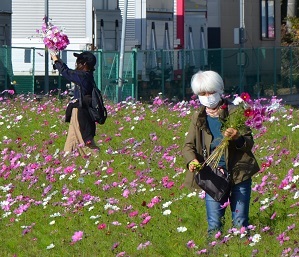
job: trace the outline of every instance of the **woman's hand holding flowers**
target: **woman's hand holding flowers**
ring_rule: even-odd
[[[200,170],[202,165],[201,165],[197,159],[195,159],[191,161],[188,166],[190,172],[200,171],[198,170]]]
[[[59,56],[54,53],[50,53],[51,57],[51,58],[53,61],[54,62],[59,60]]]
[[[224,133],[224,136],[233,140],[235,140],[239,138],[240,136],[240,132],[236,129],[232,128],[228,128],[224,131],[223,135]]]

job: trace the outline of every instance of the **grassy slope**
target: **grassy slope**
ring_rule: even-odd
[[[52,99],[47,102],[36,102],[31,99],[20,99],[9,102],[1,102],[1,153],[0,200],[12,199],[10,210],[11,214],[0,209],[0,227],[3,232],[0,241],[1,256],[89,256],[172,256],[195,256],[197,251],[206,248],[206,220],[204,202],[201,198],[180,187],[184,179],[184,165],[180,152],[191,115],[182,108],[173,109],[165,106],[159,108],[138,104],[108,105],[110,117],[105,125],[97,127],[97,138],[102,150],[98,157],[87,159],[66,157],[61,153],[68,125],[63,122],[64,102]],[[298,154],[296,140],[298,136],[297,130],[292,131],[298,120],[297,110],[292,114],[279,112],[277,121],[267,125],[268,131],[264,136],[256,139],[256,155],[261,165],[272,160],[271,165],[254,178],[254,186],[260,185],[260,192],[253,191],[250,218],[255,228],[252,234],[261,234],[261,240],[252,247],[246,239],[230,234],[232,239],[225,243],[218,239],[212,256],[251,256],[252,252],[258,252],[255,256],[281,256],[284,249],[290,247],[290,257],[297,244],[298,227],[291,229],[291,224],[298,224],[297,207],[290,208],[297,200],[293,198],[296,188],[296,183],[289,183],[294,188],[282,190],[279,186],[290,170],[294,167],[294,175],[298,173],[298,169],[292,165]],[[83,239],[75,243],[70,242],[75,231],[84,231]],[[280,244],[277,237],[284,232],[289,239]],[[22,204],[30,207],[19,215],[15,213]],[[185,244],[191,239],[196,243],[196,248],[188,249]],[[147,214],[152,218],[146,225],[140,225]],[[264,211],[260,209],[264,200],[271,199]],[[229,209],[226,218],[226,232],[230,226]],[[188,231],[181,233],[177,232],[177,227],[186,227]],[[147,206],[154,199],[160,199],[152,208]],[[65,173],[65,167],[73,167],[72,173]],[[172,210],[170,215],[162,215],[166,209]],[[165,187],[168,182],[174,182],[173,186],[169,188]],[[52,249],[46,249],[52,242],[56,246]],[[7,192],[4,188],[9,184],[13,185]],[[270,228],[267,232],[261,231],[266,225]],[[106,224],[105,228],[99,229],[98,224]],[[130,229],[126,226],[133,223],[137,224]],[[170,206],[163,208],[163,204],[171,202]],[[56,213],[60,213],[60,217],[51,217]],[[19,121],[15,120],[18,115],[22,115]],[[128,197],[123,196],[124,192],[129,192]]]

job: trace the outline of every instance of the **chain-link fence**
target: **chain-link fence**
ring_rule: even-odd
[[[115,102],[130,97],[140,100],[149,101],[159,94],[174,101],[176,100],[189,99],[192,94],[190,87],[190,81],[193,74],[199,70],[215,70],[223,77],[225,84],[225,92],[229,94],[239,93],[246,91],[254,97],[277,95],[293,95],[298,92],[299,84],[299,47],[277,47],[275,48],[264,48],[248,49],[244,48],[224,49],[180,50],[153,50],[143,51],[135,49],[129,52],[125,52],[122,79],[122,83],[119,83],[119,52],[105,51],[100,50],[94,52],[98,61],[95,73],[96,81],[104,96],[108,99]],[[45,49],[30,48],[0,47],[0,91],[13,88],[17,94],[45,94],[45,70],[47,70],[45,63]],[[65,91],[72,87],[71,83],[59,75],[58,71],[54,70],[49,57],[48,72],[49,89],[50,93]],[[68,64],[70,68],[75,68],[75,60],[73,49],[60,52],[62,60]]]

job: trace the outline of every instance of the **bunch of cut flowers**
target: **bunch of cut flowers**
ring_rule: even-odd
[[[62,29],[61,29],[57,26],[53,25],[53,23],[49,21],[45,23],[45,19],[44,17],[44,22],[41,29],[36,31],[42,39],[44,44],[48,49],[51,53],[58,54],[59,51],[66,49],[66,48],[70,43],[68,36],[64,33]]]
[[[224,131],[228,128],[233,128],[237,130],[242,134],[243,134],[250,129],[256,133],[256,137],[263,135],[266,131],[266,126],[265,128],[264,122],[271,120],[273,113],[280,109],[280,105],[281,99],[280,100],[273,97],[269,100],[264,98],[253,100],[248,93],[243,93],[239,96],[237,95],[233,102],[232,110],[227,118],[222,125],[222,131]],[[213,169],[217,168],[221,157],[223,154],[226,147],[228,146],[230,138],[224,137],[220,143],[207,159],[200,166],[205,165],[210,165]],[[223,107],[227,109],[227,106]]]

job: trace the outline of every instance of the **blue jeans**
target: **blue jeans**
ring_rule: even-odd
[[[247,227],[249,224],[249,210],[251,191],[251,186],[253,180],[249,179],[238,184],[233,186],[229,198],[230,202],[230,206],[232,214],[233,227]],[[229,199],[225,199],[221,203],[216,201],[210,196],[207,193],[205,199],[206,205],[206,209],[208,225],[208,233],[210,236],[217,231],[221,231],[224,223],[225,208],[221,208],[221,205]]]

